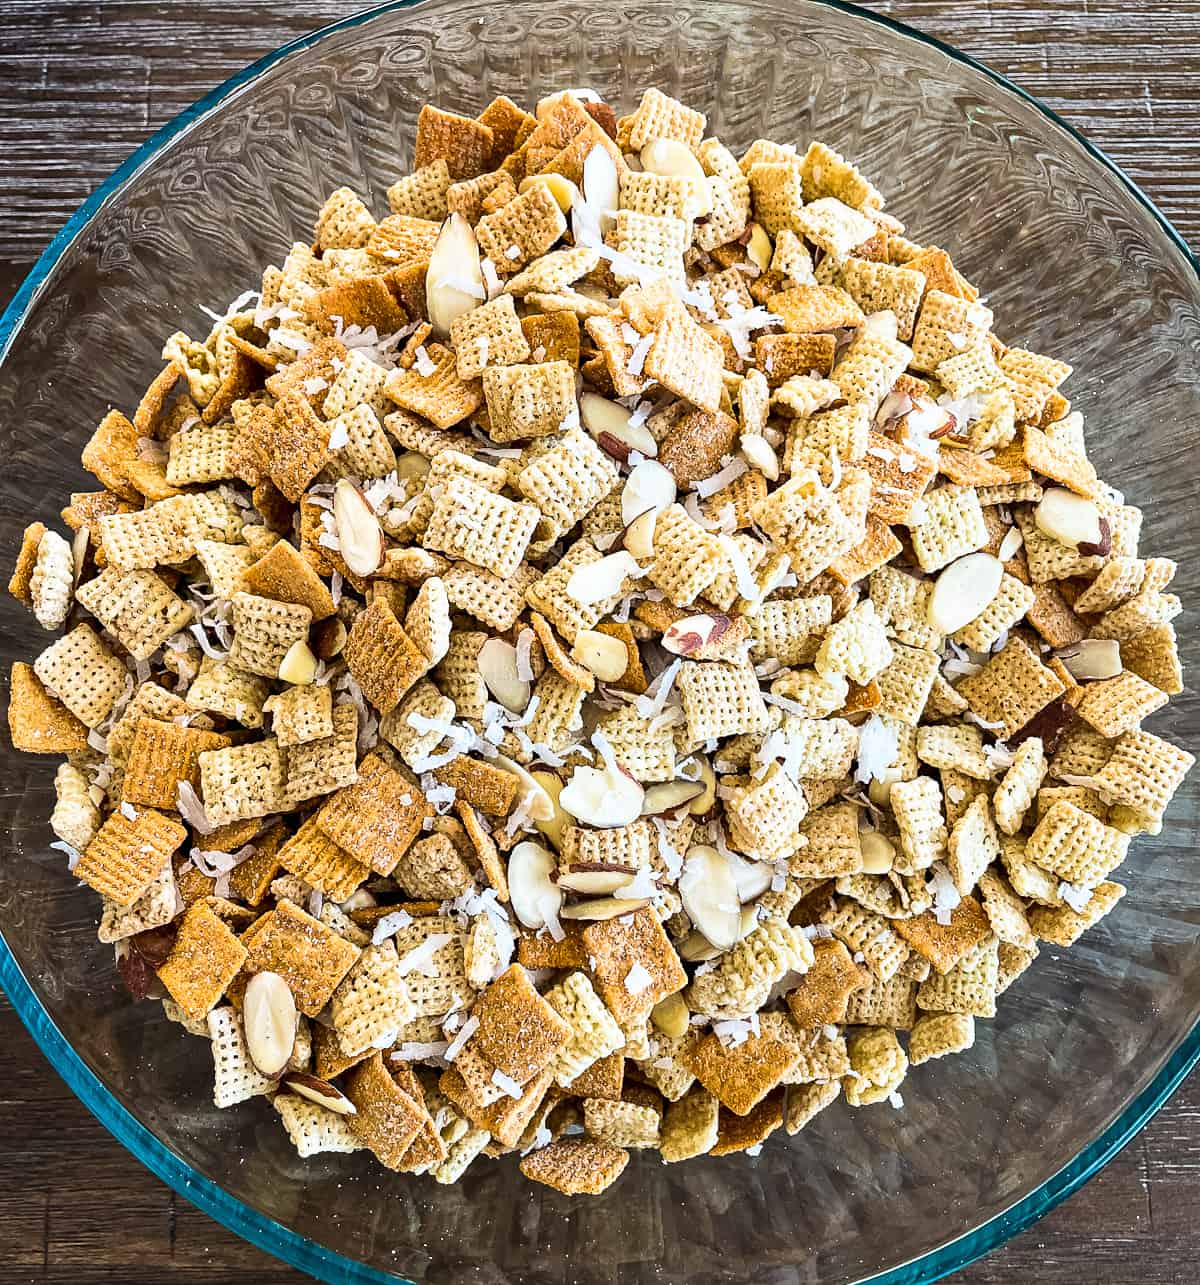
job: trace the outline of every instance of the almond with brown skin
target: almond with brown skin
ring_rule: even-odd
[[[353,1115],[357,1113],[357,1109],[352,1101],[335,1086],[310,1074],[302,1072],[289,1072],[282,1079],[280,1086],[339,1115]]]

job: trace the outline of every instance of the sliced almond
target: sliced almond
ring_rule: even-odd
[[[645,792],[641,785],[623,772],[610,769],[580,766],[573,769],[570,779],[559,795],[559,806],[571,816],[584,823],[599,828],[608,828],[629,825],[641,815]]]
[[[535,824],[550,823],[558,811],[556,802],[561,783],[553,773],[542,771],[533,774],[504,754],[496,753],[491,760],[494,765],[516,776],[521,784],[523,797],[527,800],[528,814]],[[547,785],[548,780],[554,783],[553,789]]]
[[[314,628],[313,634],[316,654],[321,660],[330,660],[341,654],[347,639],[348,633],[345,623],[336,615],[318,623]]]
[[[651,1020],[662,1033],[672,1039],[680,1039],[687,1033],[690,1021],[690,1012],[686,1003],[677,991],[661,1000],[651,1011]]]
[[[1119,643],[1113,640],[1095,639],[1086,639],[1077,645],[1059,652],[1058,656],[1073,678],[1080,681],[1109,679],[1121,675],[1123,668]]]
[[[751,861],[737,853],[731,852],[723,855],[733,872],[738,898],[743,905],[753,901],[768,890],[774,875],[774,866],[770,863]]]
[[[889,309],[872,313],[867,316],[859,330],[858,334],[868,334],[877,338],[894,341],[898,338],[898,320],[895,312]]]
[[[522,713],[528,705],[531,692],[531,683],[519,677],[516,649],[514,645],[501,638],[488,638],[481,647],[477,655],[478,669],[490,693],[497,701],[511,712]]]
[[[641,568],[632,555],[624,549],[605,556],[597,561],[577,567],[567,580],[566,594],[582,605],[593,605],[619,593],[627,577],[641,576]]]
[[[588,896],[611,895],[629,884],[631,872],[627,867],[597,863],[592,864],[578,863],[560,872],[557,881],[559,886],[567,891]]]
[[[688,850],[678,885],[684,908],[694,925],[712,945],[722,950],[732,947],[741,936],[741,906],[733,867],[716,848],[708,845],[697,845]]]
[[[654,556],[654,540],[657,523],[658,510],[650,509],[634,518],[628,525],[622,535],[623,544],[628,552],[639,562],[651,562]]]
[[[569,212],[581,194],[573,181],[558,173],[539,173],[524,178],[519,186],[519,192],[524,193],[538,185],[545,186],[564,213]]]
[[[896,855],[895,846],[887,837],[877,831],[866,831],[860,834],[860,843],[863,863],[862,872],[867,874],[881,875],[891,871]]]
[[[689,781],[680,779],[651,785],[646,787],[641,816],[663,815],[690,804],[705,792],[705,785],[699,781]]]
[[[344,477],[335,484],[333,500],[333,512],[341,556],[350,571],[359,577],[369,577],[378,570],[384,559],[385,546],[382,528],[374,511],[360,489]]]
[[[671,624],[662,636],[662,646],[674,655],[688,656],[718,641],[733,626],[730,617],[721,613],[704,613],[683,618]]]
[[[631,424],[631,412],[618,403],[591,392],[584,392],[580,398],[579,408],[581,424],[604,450],[622,463],[628,461],[631,452],[636,451],[648,459],[657,456],[658,444],[645,424]]]
[[[750,465],[762,472],[767,481],[776,481],[780,475],[780,464],[775,450],[760,433],[747,433],[740,436],[740,445],[743,456]]]
[[[532,774],[549,803],[549,814],[544,816],[537,815],[531,809],[531,816],[536,827],[542,835],[548,839],[557,850],[561,845],[563,831],[566,825],[571,823],[571,819],[559,804],[558,800],[565,783],[553,771],[541,770]]]
[[[1064,488],[1053,487],[1046,490],[1034,510],[1034,520],[1039,530],[1052,539],[1066,546],[1099,545],[1102,538],[1101,517],[1097,504]]]
[[[1006,562],[1013,558],[1022,546],[1023,542],[1023,536],[1021,530],[1014,526],[1004,536],[996,555],[1002,562]]]
[[[872,803],[881,808],[889,805],[892,785],[903,779],[903,770],[898,766],[892,765],[885,768],[881,777],[875,777],[869,782],[867,792]]]
[[[552,877],[557,867],[557,858],[543,845],[530,841],[525,841],[516,845],[509,856],[507,874],[511,906],[521,924],[527,928],[536,930],[544,927],[548,919],[557,918],[562,907],[563,893]]]
[[[710,961],[723,952],[716,947],[699,931],[693,930],[677,945],[677,952],[684,961],[691,963],[698,963]]]
[[[460,214],[454,211],[444,222],[431,254],[426,275],[426,296],[428,317],[436,332],[443,337],[448,336],[453,320],[481,305],[487,298],[478,246],[471,224]]]
[[[296,641],[289,649],[281,662],[278,674],[280,680],[296,686],[310,685],[314,680],[316,675],[318,662],[316,657],[303,639]]]
[[[691,804],[689,810],[691,815],[701,817],[710,812],[715,804],[717,783],[715,773],[706,755],[696,754],[680,766],[684,767],[695,761],[699,769],[698,782],[704,787],[702,792]]]
[[[942,570],[935,581],[928,603],[927,618],[930,626],[942,634],[951,634],[976,620],[994,599],[999,590],[1004,571],[1003,562],[986,552],[976,552],[957,559]]]
[[[574,920],[599,921],[608,920],[644,909],[649,903],[647,898],[631,898],[601,897],[565,907],[561,913],[561,919]]]
[[[586,201],[598,214],[602,233],[609,231],[614,224],[619,203],[619,181],[615,162],[607,149],[597,143],[585,157],[582,175],[583,193]]]
[[[302,1072],[289,1072],[282,1080],[282,1087],[339,1115],[353,1115],[357,1113],[357,1109],[352,1101],[337,1087],[313,1075]]]
[[[696,197],[690,203],[686,217],[698,218],[711,212],[713,204],[709,180],[694,153],[684,143],[675,139],[662,138],[652,140],[643,147],[640,153],[640,159],[644,171],[661,176],[692,179]]]
[[[277,1075],[285,1068],[293,1053],[297,1029],[297,1010],[293,995],[285,980],[277,973],[266,971],[252,975],[246,986],[243,1003],[243,1020],[246,1045],[251,1059],[261,1074],[270,1077]]]
[[[773,250],[771,240],[764,228],[759,223],[755,222],[749,225],[749,237],[745,246],[747,255],[751,262],[762,272],[768,271],[773,254]]]
[[[398,480],[420,479],[427,475],[430,469],[430,460],[419,452],[415,451],[405,451],[396,456],[396,472]]]
[[[600,681],[610,683],[618,681],[625,673],[629,663],[629,653],[622,639],[593,630],[584,629],[578,632],[570,653],[571,657],[592,672]]]
[[[677,495],[677,484],[672,473],[656,460],[647,458],[640,462],[632,468],[624,484],[621,497],[622,522],[627,526],[639,516],[649,511],[661,511],[674,503]]]

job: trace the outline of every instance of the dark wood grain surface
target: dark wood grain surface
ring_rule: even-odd
[[[353,11],[356,5],[322,0],[252,3],[212,0],[70,3],[65,0],[0,0],[0,307],[7,303],[31,263],[80,200],[157,127],[228,76],[284,41]],[[144,1170],[83,1109],[49,1067],[8,1006],[0,999],[0,1283],[201,1282],[207,1285],[291,1285],[304,1279],[220,1228]],[[902,0],[865,6],[911,23],[971,53],[1049,103],[1137,180],[1194,248],[1200,247],[1200,0],[1135,5],[1126,0]],[[1193,1285],[1200,1276],[1200,1078],[1192,1078],[1131,1145],[1092,1182],[1038,1225],[955,1278],[956,1285],[1010,1285],[1015,1280],[1057,1285]]]

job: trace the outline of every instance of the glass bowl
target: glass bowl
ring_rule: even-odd
[[[0,323],[0,544],[11,558],[27,520],[55,521],[69,491],[92,486],[76,463],[82,443],[110,404],[129,409],[156,370],[161,339],[173,330],[207,331],[201,304],[220,310],[310,227],[323,193],[346,182],[383,210],[385,187],[409,166],[416,116],[425,101],[472,114],[499,92],[526,103],[557,87],[589,84],[625,110],[652,83],[706,111],[712,130],[736,148],[756,138],[826,141],[861,164],[917,239],[946,247],[970,279],[986,284],[1002,338],[1071,359],[1070,398],[1084,414],[1100,472],[1146,509],[1143,548],[1178,559],[1184,602],[1200,598],[1194,507],[1200,476],[1194,439],[1200,416],[1200,286],[1196,265],[1178,236],[1130,181],[1047,110],[991,72],[939,43],[846,5],[780,0],[711,0],[707,3],[436,0],[361,14],[266,57],[175,120],[121,167],[56,237]],[[668,1166],[636,1153],[622,1181],[600,1199],[572,1201],[517,1180],[513,1161],[477,1163],[458,1187],[391,1175],[361,1155],[300,1162],[262,1101],[219,1113],[211,1107],[208,1057],[150,1006],[127,1003],[110,952],[95,941],[96,902],[48,847],[52,762],[4,750],[0,773],[0,924],[5,938],[0,980],[47,1057],[89,1108],[143,1163],[210,1214],[257,1245],[328,1281],[640,1282],[927,1282],[994,1247],[1074,1190],[1134,1134],[1200,1056],[1200,959],[1195,870],[1200,772],[1187,781],[1158,839],[1139,838],[1121,876],[1132,889],[1117,910],[1068,953],[1049,948],[1007,995],[969,1054],[919,1067],[904,1086],[905,1110],[832,1108],[793,1140],[776,1135],[759,1155]],[[46,638],[7,596],[0,611],[3,660],[32,656]],[[1155,720],[1155,728],[1182,745],[1195,740],[1196,698],[1189,690]],[[1198,637],[1184,624],[1185,663],[1197,666]]]

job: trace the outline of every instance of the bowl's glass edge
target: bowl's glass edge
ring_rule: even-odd
[[[209,1216],[263,1250],[332,1285],[366,1282],[411,1282],[392,1273],[382,1273],[334,1253],[238,1201],[187,1164],[129,1113],[83,1062],[49,1016],[0,935],[0,984],[25,1027],[68,1087],[107,1130],[143,1165]],[[1093,1142],[1038,1187],[1002,1213],[921,1257],[865,1279],[860,1285],[927,1285],[982,1257],[1047,1214],[1103,1168],[1146,1124],[1200,1060],[1200,1026],[1198,1022],[1183,1038],[1152,1081]],[[98,211],[160,151],[233,94],[285,58],[339,32],[355,28],[382,13],[414,7],[420,0],[390,0],[286,43],[243,69],[172,119],[140,147],[80,205],[39,258],[0,318],[0,362],[59,259]],[[1045,103],[987,65],[943,41],[885,15],[870,12],[844,0],[810,0],[888,28],[899,35],[939,50],[948,58],[973,69],[1033,107],[1107,169],[1156,220],[1190,268],[1200,277],[1200,259],[1153,201],[1110,158]]]

